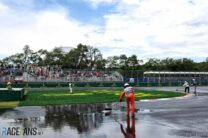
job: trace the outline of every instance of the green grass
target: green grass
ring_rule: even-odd
[[[19,106],[31,106],[50,105],[58,105],[71,104],[90,103],[100,103],[117,102],[119,101],[120,93],[121,95],[121,90],[77,90],[72,94],[68,93],[70,92],[66,90],[58,90],[60,91],[52,90],[34,91],[30,90],[32,91],[28,91],[27,95],[24,101],[20,101]],[[157,91],[142,90],[138,91],[135,91],[135,100],[148,99],[165,98],[183,96],[186,94],[167,91]]]
[[[18,106],[19,102],[20,101],[9,101],[7,102],[0,102],[0,108],[13,108]]]

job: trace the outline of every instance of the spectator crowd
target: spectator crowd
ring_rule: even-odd
[[[116,82],[123,81],[123,78],[121,74],[115,71],[107,71],[87,70],[63,70],[61,66],[44,66],[30,65],[26,66],[22,65],[16,65],[8,64],[10,65],[1,64],[0,69],[0,80],[1,82],[14,81],[35,82],[39,82],[43,81],[48,82],[95,82]]]
[[[24,71],[24,66],[19,64],[15,65],[11,64],[6,65],[8,64],[0,64],[0,80],[1,82],[9,80],[15,80],[15,77],[18,76],[22,76]]]

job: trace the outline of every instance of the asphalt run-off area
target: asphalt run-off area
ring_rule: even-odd
[[[197,87],[197,96],[192,95],[181,98],[172,98],[168,100],[155,100],[137,101],[136,104],[137,112],[134,117],[130,116],[131,117],[126,116],[125,107],[125,102],[121,103],[103,104],[88,104],[72,105],[50,106],[17,107],[13,109],[0,109],[0,121],[1,131],[0,135],[6,137],[11,137],[10,135],[6,136],[2,129],[12,127],[18,127],[22,129],[20,135],[13,135],[12,137],[22,137],[23,135],[26,137],[34,137],[36,136],[42,138],[48,137],[55,138],[66,138],[70,137],[74,138],[78,137],[85,138],[117,138],[126,137],[149,138],[182,138],[186,137],[191,138],[201,138],[208,137],[208,87]],[[183,87],[148,87],[140,89],[151,89],[177,91],[184,91]],[[34,128],[35,133],[23,133],[24,128]],[[189,92],[193,93],[193,88],[191,88]],[[112,108],[112,110],[104,110],[108,108]]]

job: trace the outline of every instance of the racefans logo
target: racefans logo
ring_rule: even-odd
[[[43,135],[43,131],[39,131],[38,128],[34,127],[33,128],[27,127],[29,128],[14,127],[2,127],[2,136],[38,136]]]

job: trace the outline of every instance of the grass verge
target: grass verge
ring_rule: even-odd
[[[121,95],[121,90],[77,90],[72,94],[68,93],[70,92],[66,90],[53,90],[35,91],[32,90],[28,91],[27,95],[24,101],[20,101],[19,106],[32,106],[51,105],[57,105],[72,104],[91,103],[100,103],[117,102],[119,101],[120,93]],[[135,100],[148,99],[166,98],[183,96],[186,94],[182,93],[179,93],[167,91],[163,91],[145,90],[141,90],[139,91],[135,91]]]
[[[0,108],[13,108],[18,106],[19,105],[19,101],[10,101],[8,102],[0,102]]]

